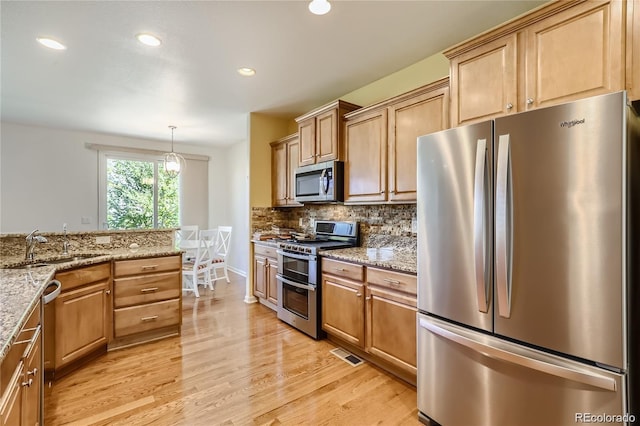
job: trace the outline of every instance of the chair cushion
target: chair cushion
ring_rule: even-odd
[[[223,258],[215,258],[211,260],[213,261],[211,262],[216,263],[222,263],[226,260]]]

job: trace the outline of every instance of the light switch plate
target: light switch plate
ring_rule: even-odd
[[[109,236],[99,236],[97,237],[96,238],[96,244],[110,244],[111,240],[111,237]]]

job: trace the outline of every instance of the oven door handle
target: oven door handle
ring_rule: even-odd
[[[306,285],[295,282],[285,278],[281,275],[280,274],[276,274],[276,276],[277,280],[292,286],[310,291],[315,292],[316,290],[315,286]]]
[[[314,260],[315,256],[313,255],[306,255],[296,254],[284,251],[279,249],[275,252],[279,255],[280,255],[296,259],[309,261],[310,260]]]

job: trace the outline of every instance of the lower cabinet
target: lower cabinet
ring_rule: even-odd
[[[330,259],[322,258],[322,326],[329,336],[337,338],[339,343],[345,343],[346,348],[352,350],[411,383],[416,383],[416,339],[417,287],[416,276],[408,274],[371,267]]]
[[[114,348],[128,346],[164,337],[180,334],[182,315],[181,311],[182,277],[181,269],[182,265],[181,255],[128,260],[122,260],[114,262],[114,293],[113,312],[114,318],[113,339],[108,348]]]
[[[57,273],[56,278],[61,284],[61,293],[54,302],[45,306],[45,369],[53,372],[57,375],[75,368],[80,365],[82,359],[106,351],[111,332],[111,262],[79,268]]]
[[[254,243],[253,280],[254,283],[253,288],[254,295],[260,298],[265,305],[275,310],[278,304],[277,285],[277,279],[276,275],[278,270],[276,249],[272,246],[262,245]]]
[[[40,303],[33,310],[18,337],[9,350],[0,367],[0,426],[20,426],[27,425],[32,426],[42,424],[41,417],[41,393],[43,380],[41,368],[42,358],[42,343],[41,312]]]

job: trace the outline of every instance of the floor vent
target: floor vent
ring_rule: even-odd
[[[351,365],[355,367],[363,363],[363,360],[352,354],[351,353],[340,348],[335,348],[329,352]]]

